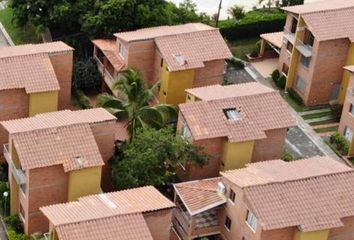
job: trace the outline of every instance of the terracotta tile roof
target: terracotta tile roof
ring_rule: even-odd
[[[254,95],[208,101],[200,101],[191,103],[179,104],[180,112],[186,120],[187,124],[191,131],[194,140],[211,139],[221,137],[227,137],[230,142],[241,142],[267,138],[264,131],[276,129],[287,128],[296,125],[296,120],[290,113],[286,104],[278,92],[270,92]],[[227,118],[224,112],[231,109],[239,112],[240,119],[232,121]]]
[[[190,214],[193,216],[199,213],[221,205],[226,202],[226,198],[223,196],[218,194],[217,190],[218,184],[221,180],[221,178],[211,178],[213,179],[208,179],[196,181],[187,182],[176,184],[174,184],[174,188],[177,194],[180,198]]]
[[[349,65],[351,66],[345,66],[344,69],[349,71],[353,73],[354,73],[354,65]]]
[[[159,37],[179,34],[189,33],[198,31],[202,31],[214,29],[214,28],[204,24],[200,23],[189,23],[187,24],[171,26],[163,26],[148,28],[141,29],[134,31],[116,33],[114,36],[127,42],[152,39]]]
[[[0,122],[5,129],[11,134],[21,132],[23,132],[60,127],[77,124],[87,123],[92,124],[101,122],[116,121],[116,117],[111,114],[103,108],[95,108],[91,109],[74,111],[67,110],[49,113],[39,114],[33,117],[6,121]]]
[[[283,41],[283,37],[284,33],[283,31],[281,32],[277,32],[261,34],[260,37],[266,41],[270,43],[276,47],[279,48],[281,48]]]
[[[307,26],[312,33],[318,41],[323,41],[336,39],[349,38],[350,42],[354,42],[354,34],[353,30],[354,26],[354,1],[350,0],[348,1],[352,2],[352,7],[343,9],[320,12],[305,14],[302,16]]]
[[[226,59],[231,58],[232,54],[217,28],[212,30],[202,31],[155,38],[155,42],[160,52],[167,64],[170,71],[177,71],[205,67],[204,62],[208,61]]]
[[[172,208],[176,206],[158,191],[158,190],[151,186],[120,191],[89,196],[79,198],[79,201],[42,207],[40,209],[43,213],[50,221],[55,226],[57,226],[66,224],[84,222],[99,219],[103,219],[116,216],[128,214],[142,213]]]
[[[0,58],[0,90],[17,89],[24,88],[27,94],[34,93],[52,91],[57,91],[60,89],[58,81],[54,70],[51,62],[49,58],[48,54],[33,54],[31,55],[27,55],[12,57]],[[0,55],[3,53],[0,51]]]
[[[280,160],[267,161],[248,164],[247,167],[241,169],[224,172],[220,174],[238,186],[242,188],[259,185],[263,185],[271,183],[279,183],[283,182],[303,179],[311,177],[331,174],[335,173],[352,171],[353,169],[328,157],[315,157],[307,159],[290,162],[287,162]]]
[[[334,10],[347,8],[352,7],[354,7],[354,0],[333,0],[327,1],[329,0],[324,0],[322,1],[321,1],[299,5],[287,7],[284,7],[283,10],[293,13],[298,14],[304,14],[316,12],[321,12]]]
[[[264,230],[270,230],[296,226],[302,231],[307,232],[335,228],[344,226],[341,219],[354,216],[354,171],[335,174],[293,181],[282,182],[264,185],[249,187],[244,190],[244,193],[250,208],[253,211]]]
[[[0,58],[7,57],[21,56],[34,54],[43,53],[53,54],[61,52],[73,51],[74,49],[63,42],[62,41],[59,41],[55,42],[46,43],[38,44],[30,44],[13,46],[9,47],[5,47],[1,48],[0,54]]]
[[[109,61],[117,71],[121,71],[125,66],[125,64],[122,58],[119,56],[117,47],[116,42],[115,40],[97,39],[98,40],[93,40],[92,43],[96,46],[102,51]]]
[[[214,85],[196,88],[187,89],[186,92],[202,100],[207,101],[212,100],[229,98],[245,96],[266,93],[271,92],[276,91],[262,84],[254,82],[248,83],[236,84],[221,86],[223,85]]]
[[[110,240],[116,240],[117,238],[127,240],[153,240],[152,236],[148,227],[142,214],[139,213],[135,214],[122,215],[106,218],[82,222],[63,225],[56,227],[56,232],[60,240],[71,240],[76,239],[95,240],[99,239]]]

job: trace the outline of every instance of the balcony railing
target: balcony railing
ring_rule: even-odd
[[[12,161],[11,160],[9,148],[9,144],[4,144],[3,147],[3,153],[4,157],[8,164]]]
[[[47,240],[51,240],[51,234],[49,231],[48,233],[44,233],[44,239]]]
[[[296,49],[305,57],[311,57],[312,55],[312,46],[305,44],[300,40],[298,38],[296,41]]]
[[[294,45],[296,37],[295,39],[295,33],[291,33],[290,31],[285,28],[284,29],[284,37],[290,42]]]
[[[12,161],[9,165],[11,167],[13,175],[17,183],[17,184],[22,185],[22,184],[26,184],[26,175],[24,171],[20,169],[17,169],[15,165],[14,165]]]

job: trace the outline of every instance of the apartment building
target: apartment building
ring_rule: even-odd
[[[175,202],[177,207],[173,217],[173,226],[183,240],[204,238],[212,240],[220,239],[227,240],[344,240],[353,239],[354,235],[353,225],[354,221],[354,188],[351,182],[354,178],[354,169],[327,157],[316,157],[308,159],[288,162],[277,160],[247,164],[245,168],[221,173],[222,177],[216,178],[175,184]]]
[[[9,47],[2,47],[0,53],[0,121],[28,117],[40,113],[56,111],[59,109],[65,109],[71,107],[71,93],[72,79],[73,57],[73,49],[62,42],[54,42],[50,43],[21,45]],[[1,146],[7,141],[8,137],[4,131],[0,131],[0,142]]]
[[[114,133],[116,118],[104,109],[99,108],[87,110],[73,111],[68,110],[37,115],[33,117],[0,122],[9,135],[8,144],[4,145],[4,156],[9,166],[8,177],[9,175],[11,215],[18,214],[24,225],[25,234],[31,234],[35,232],[48,232],[48,221],[40,211],[40,207],[60,203],[77,200],[79,197],[94,194],[101,193],[101,186],[105,187],[109,184],[110,176],[110,170],[107,163],[114,153]]]
[[[350,74],[342,67],[354,64],[354,36],[352,30],[354,26],[354,0],[332,0],[330,1],[323,1],[296,6],[287,7],[283,8],[287,14],[286,24],[285,24],[282,42],[280,46],[280,54],[278,68],[287,78],[287,88],[293,88],[301,97],[306,105],[311,105],[326,104],[332,100],[338,100],[339,104],[343,104],[347,90]],[[276,33],[263,37],[267,42],[267,38],[271,44],[276,45],[279,41]]]
[[[187,165],[183,167],[183,171],[180,171],[179,175],[182,180],[194,180],[215,177],[219,176],[220,171],[235,169],[244,167],[248,163],[281,158],[283,154],[283,148],[288,129],[289,128],[296,125],[296,120],[290,113],[287,105],[278,92],[271,89],[258,83],[248,83],[244,84],[223,86],[219,85],[190,89],[187,90],[187,103],[179,105],[179,114],[177,126],[177,132],[188,141],[197,146],[204,148],[205,153],[210,156],[208,164],[202,167]]]
[[[148,84],[154,84],[160,81],[160,86],[159,99],[161,103],[176,104],[184,102],[185,96],[185,89],[193,87],[207,86],[213,84],[221,84],[223,80],[225,68],[225,59],[231,58],[232,55],[218,29],[199,23],[192,23],[188,24],[173,26],[164,26],[149,28],[128,32],[122,32],[114,34],[116,40],[106,40],[100,39],[92,41],[94,45],[94,55],[100,70],[104,77],[106,86],[111,90],[114,82],[119,78],[122,71],[128,68],[133,68],[139,70]],[[112,91],[116,95],[119,93]]]
[[[99,194],[80,198],[75,202],[42,207],[41,210],[45,216],[49,219],[50,231],[46,236],[50,239],[57,240],[69,240],[78,239],[95,240],[99,239],[112,240],[118,239],[131,240],[169,240],[170,238],[172,211],[175,205],[158,191],[153,186],[144,187],[115,192]]]

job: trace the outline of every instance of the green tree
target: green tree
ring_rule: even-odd
[[[228,13],[237,21],[239,21],[245,17],[245,11],[243,6],[235,5],[233,6],[228,9]]]
[[[304,0],[283,0],[282,2],[282,6],[287,6],[300,5],[304,4]]]
[[[80,60],[75,62],[74,67],[74,81],[73,81],[75,89],[82,90],[97,91],[100,89],[102,82],[102,78],[101,73],[100,75],[97,65],[97,63],[92,57],[85,60]]]
[[[172,129],[164,128],[157,130],[150,128],[148,129],[142,129],[138,130],[135,137],[130,144],[126,144],[122,150],[122,157],[115,159],[112,166],[113,172],[113,181],[116,187],[120,189],[125,189],[142,186],[152,185],[160,189],[164,188],[169,183],[175,179],[176,172],[182,164],[192,164],[202,166],[207,163],[207,158],[202,149],[191,144],[186,141],[180,136],[175,136]]]
[[[147,87],[146,84],[141,75],[137,70],[129,69],[122,73],[122,77],[113,85],[113,89],[117,90],[123,94],[123,96],[119,98],[108,94],[103,94],[99,96],[97,102],[99,106],[105,108],[122,121],[127,121],[127,128],[133,138],[137,129],[151,127],[158,129],[164,127],[172,120],[176,118],[177,112],[176,108],[174,106],[167,104],[161,104],[153,106],[150,105],[154,99],[156,90],[158,84],[156,84],[151,87]]]

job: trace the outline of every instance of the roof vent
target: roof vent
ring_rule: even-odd
[[[84,162],[80,156],[76,156],[75,158],[74,156],[74,160],[76,161],[76,164],[77,162],[82,169],[84,166]]]
[[[240,111],[235,108],[229,108],[227,109],[223,109],[223,111],[228,120],[235,121],[240,120],[242,119],[242,115]]]
[[[116,209],[118,207],[113,201],[108,198],[107,194],[99,194],[99,197],[102,202],[108,207],[112,209]]]
[[[174,55],[175,60],[180,64],[178,65],[184,66],[182,65],[187,65],[188,63],[184,56],[180,54],[176,54],[178,55]]]
[[[225,185],[221,182],[218,182],[217,189],[217,193],[220,195],[225,195],[226,189]]]

